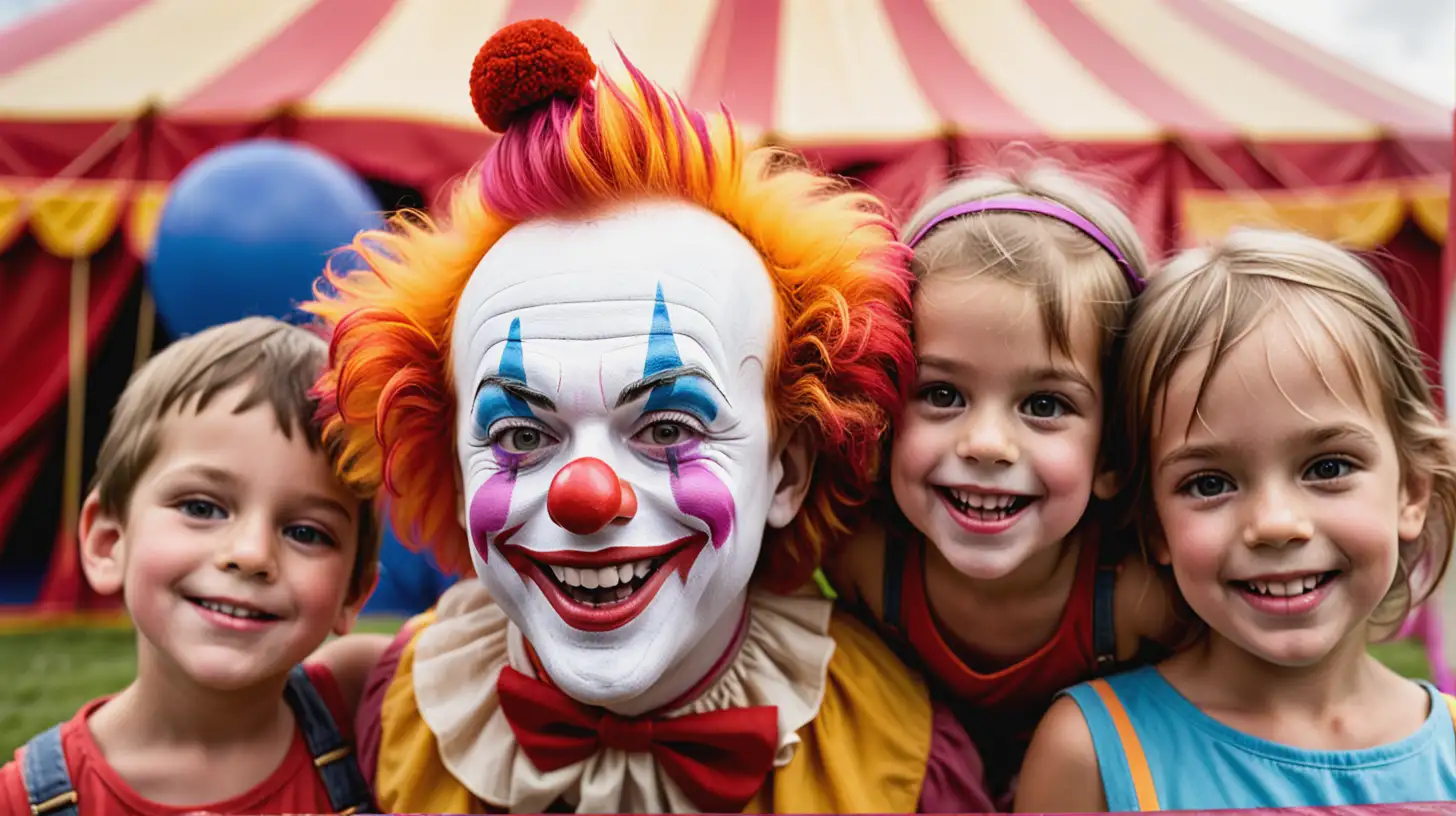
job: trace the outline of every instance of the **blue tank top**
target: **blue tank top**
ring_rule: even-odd
[[[1456,801],[1456,705],[1427,683],[1422,683],[1431,697],[1431,711],[1422,727],[1406,739],[1382,746],[1352,751],[1314,751],[1287,746],[1247,735],[1209,717],[1169,684],[1153,666],[1149,666],[1066,690],[1081,710],[1091,732],[1109,811],[1295,807]]]

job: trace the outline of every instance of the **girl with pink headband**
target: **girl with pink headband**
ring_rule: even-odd
[[[863,534],[829,568],[840,593],[913,654],[956,709],[985,759],[991,792],[1005,803],[1034,726],[1060,689],[1137,660],[1146,643],[1170,643],[1178,633],[1168,594],[1129,536],[1120,535],[1103,507],[1116,490],[1102,446],[1111,375],[1131,301],[1142,287],[1147,262],[1128,218],[1103,195],[1052,166],[1041,164],[1011,175],[981,174],[952,184],[928,200],[903,229],[917,281],[913,329],[919,371],[892,443],[889,472],[896,507],[883,527]]]

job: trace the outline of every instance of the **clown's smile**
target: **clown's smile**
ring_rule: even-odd
[[[501,532],[495,546],[522,578],[534,581],[563,620],[571,627],[585,631],[609,631],[631,622],[648,606],[669,577],[675,574],[685,584],[690,571],[708,540],[704,533],[696,533],[658,547],[615,547],[595,552],[567,551],[538,552],[508,542],[518,527]]]
[[[765,517],[777,483],[764,363],[774,349],[777,303],[760,255],[729,223],[691,204],[649,201],[582,219],[531,222],[511,228],[483,258],[461,295],[452,337],[464,522],[478,574],[533,648],[550,678],[577,699],[594,703],[636,697],[655,684],[688,653],[722,653],[738,628],[749,580],[758,562]]]

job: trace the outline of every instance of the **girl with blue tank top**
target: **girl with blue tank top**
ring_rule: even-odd
[[[1125,457],[1126,498],[1152,558],[1171,573],[1183,602],[1202,624],[1195,641],[1163,663],[1073,687],[1061,695],[1038,727],[1022,771],[1015,809],[1023,813],[1301,807],[1456,801],[1456,699],[1390,671],[1368,654],[1368,643],[1398,627],[1404,615],[1434,591],[1447,565],[1456,510],[1456,448],[1436,404],[1409,326],[1382,280],[1357,258],[1333,246],[1295,233],[1238,230],[1215,246],[1182,253],[1153,278],[1134,310],[1120,377],[1126,408],[1114,450]]]

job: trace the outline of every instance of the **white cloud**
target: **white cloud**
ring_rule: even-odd
[[[1231,0],[1239,6],[1292,33],[1383,78],[1447,106],[1456,106],[1456,4],[1448,0]]]

